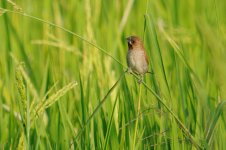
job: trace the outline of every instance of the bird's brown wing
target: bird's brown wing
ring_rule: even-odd
[[[146,51],[144,51],[145,53],[145,59],[147,63],[148,65],[149,63],[149,62]]]

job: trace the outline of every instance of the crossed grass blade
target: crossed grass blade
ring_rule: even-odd
[[[224,106],[226,105],[226,101],[223,101],[219,103],[215,111],[214,115],[209,124],[209,128],[207,130],[205,139],[208,146],[210,146],[211,142],[212,142],[213,138],[212,139],[214,132],[214,128],[215,130],[218,121],[223,111]]]
[[[115,58],[110,54],[106,52],[106,50],[93,43],[79,35],[67,29],[55,24],[48,21],[46,21],[42,19],[29,15],[25,13],[14,11],[13,11],[6,9],[0,8],[1,11],[5,11],[6,12],[18,14],[35,20],[41,22],[58,28],[77,37],[83,41],[93,46],[99,50],[106,55],[110,57],[118,63],[124,68],[126,68],[120,61]],[[202,149],[202,148],[194,139],[194,138],[189,131],[185,126],[174,113],[163,101],[151,88],[149,88],[145,82],[142,82],[145,87],[150,91],[167,110],[173,117],[177,122],[179,126],[184,132],[186,135],[190,140],[193,145],[198,149]],[[187,67],[188,67],[195,77],[197,77],[193,71],[185,60],[186,59],[182,59]],[[88,120],[89,122],[94,115],[98,109],[97,107],[95,110]],[[183,57],[178,51],[175,51],[179,54],[180,58],[184,58]],[[132,75],[136,78],[138,77],[134,74]],[[77,135],[75,139],[78,137]],[[107,96],[109,94],[108,92]],[[101,106],[100,104],[99,107]],[[84,130],[83,128],[82,131]],[[177,46],[176,44],[175,46]],[[178,50],[177,48],[176,50]],[[49,105],[51,105],[50,103]],[[39,110],[40,112],[40,109]]]
[[[35,108],[34,106],[34,113],[32,113],[31,120],[32,123],[46,108],[47,108],[51,106],[58,100],[63,96],[69,91],[74,88],[77,84],[77,82],[72,82],[70,83],[59,90],[54,94],[50,96],[47,100],[43,100],[39,102],[36,106]]]

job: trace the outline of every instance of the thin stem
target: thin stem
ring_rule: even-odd
[[[127,67],[123,64],[117,59],[110,54],[102,48],[86,39],[80,35],[75,33],[76,32],[73,32],[63,27],[48,21],[42,19],[28,14],[22,12],[14,11],[6,9],[0,8],[0,10],[4,11],[4,13],[8,13],[7,12],[21,15],[25,17],[27,17],[31,19],[33,19],[40,22],[47,24],[60,29],[68,33],[73,35],[74,36],[75,36],[85,42],[88,43],[88,44],[93,46],[101,51],[105,54],[110,57],[123,67],[125,68]]]
[[[203,149],[196,141],[195,139],[186,127],[174,113],[167,105],[168,104],[165,104],[159,95],[156,93],[149,87],[148,86],[144,81],[142,81],[143,85],[147,88],[147,90],[153,94],[157,99],[168,111],[173,117],[176,121],[180,128],[184,133],[193,145],[198,149]],[[137,78],[138,80],[139,78],[136,74],[132,72],[133,76]]]
[[[133,147],[131,148],[134,150],[136,145],[136,137],[138,125],[138,120],[140,119],[136,119],[135,131],[133,132],[135,132],[134,135]],[[140,114],[140,110],[141,96],[141,84],[139,84],[139,94],[138,103],[137,110],[137,114]]]
[[[119,82],[124,76],[126,72],[125,70],[121,75],[120,77],[116,82],[109,90],[102,100],[100,102],[96,108],[94,109],[93,113],[89,116],[87,120],[83,126],[75,137],[73,141],[76,141],[78,138],[82,133],[85,129],[87,125],[88,125],[91,120],[102,106],[106,100],[107,98],[112,92],[118,84]],[[72,147],[73,142],[71,145]]]
[[[126,68],[126,66],[122,64],[119,60],[115,58],[110,54],[102,48],[86,39],[79,35],[65,28],[48,21],[29,15],[25,13],[16,11],[12,11],[7,9],[0,8],[0,12],[1,10],[5,13],[9,12],[10,13],[18,14],[29,18],[52,26],[60,29],[77,37],[88,44],[93,46],[98,49],[106,55],[110,57],[114,60],[124,68]],[[189,131],[185,126],[173,112],[163,101],[158,94],[154,92],[151,88],[148,87],[146,83],[142,81],[143,85],[153,94],[162,105],[166,108],[176,121],[181,129],[185,134],[192,144],[198,149],[203,149],[195,140],[191,133]],[[106,99],[108,97],[104,97],[104,98],[97,107],[92,114],[88,119],[84,127],[83,126],[81,133],[85,128],[85,127],[89,122],[95,114],[97,111],[102,105]],[[121,77],[109,91],[106,96],[108,96],[112,91],[118,83],[118,81],[121,79]],[[191,70],[192,74],[196,76],[194,73],[194,72],[187,63],[186,61],[185,63],[187,67]],[[132,73],[134,77],[138,78],[136,74]],[[124,76],[125,72],[124,72],[122,76],[120,77]],[[78,134],[75,139],[80,135]],[[178,49],[177,45],[176,46]]]

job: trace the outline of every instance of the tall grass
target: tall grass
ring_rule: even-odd
[[[0,113],[1,124],[0,129],[0,149],[137,149],[225,149],[226,124],[225,119],[226,62],[226,53],[225,49],[226,37],[226,16],[225,12],[226,4],[224,0],[157,1],[148,0],[144,1],[125,0],[106,1],[102,0],[66,1],[27,1],[21,0],[17,1],[1,0],[0,5]],[[125,37],[135,34],[143,39],[150,61],[150,68],[155,74],[147,74],[142,84],[138,86],[136,74],[126,74],[126,56],[127,48]]]

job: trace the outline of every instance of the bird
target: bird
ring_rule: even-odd
[[[142,82],[143,78],[143,75],[147,73],[152,73],[148,71],[149,62],[146,51],[143,44],[142,40],[137,36],[135,36],[133,35],[126,38],[128,46],[127,58],[128,72],[130,73],[132,72],[140,76],[141,76],[141,80],[137,81],[139,82],[137,83]]]

